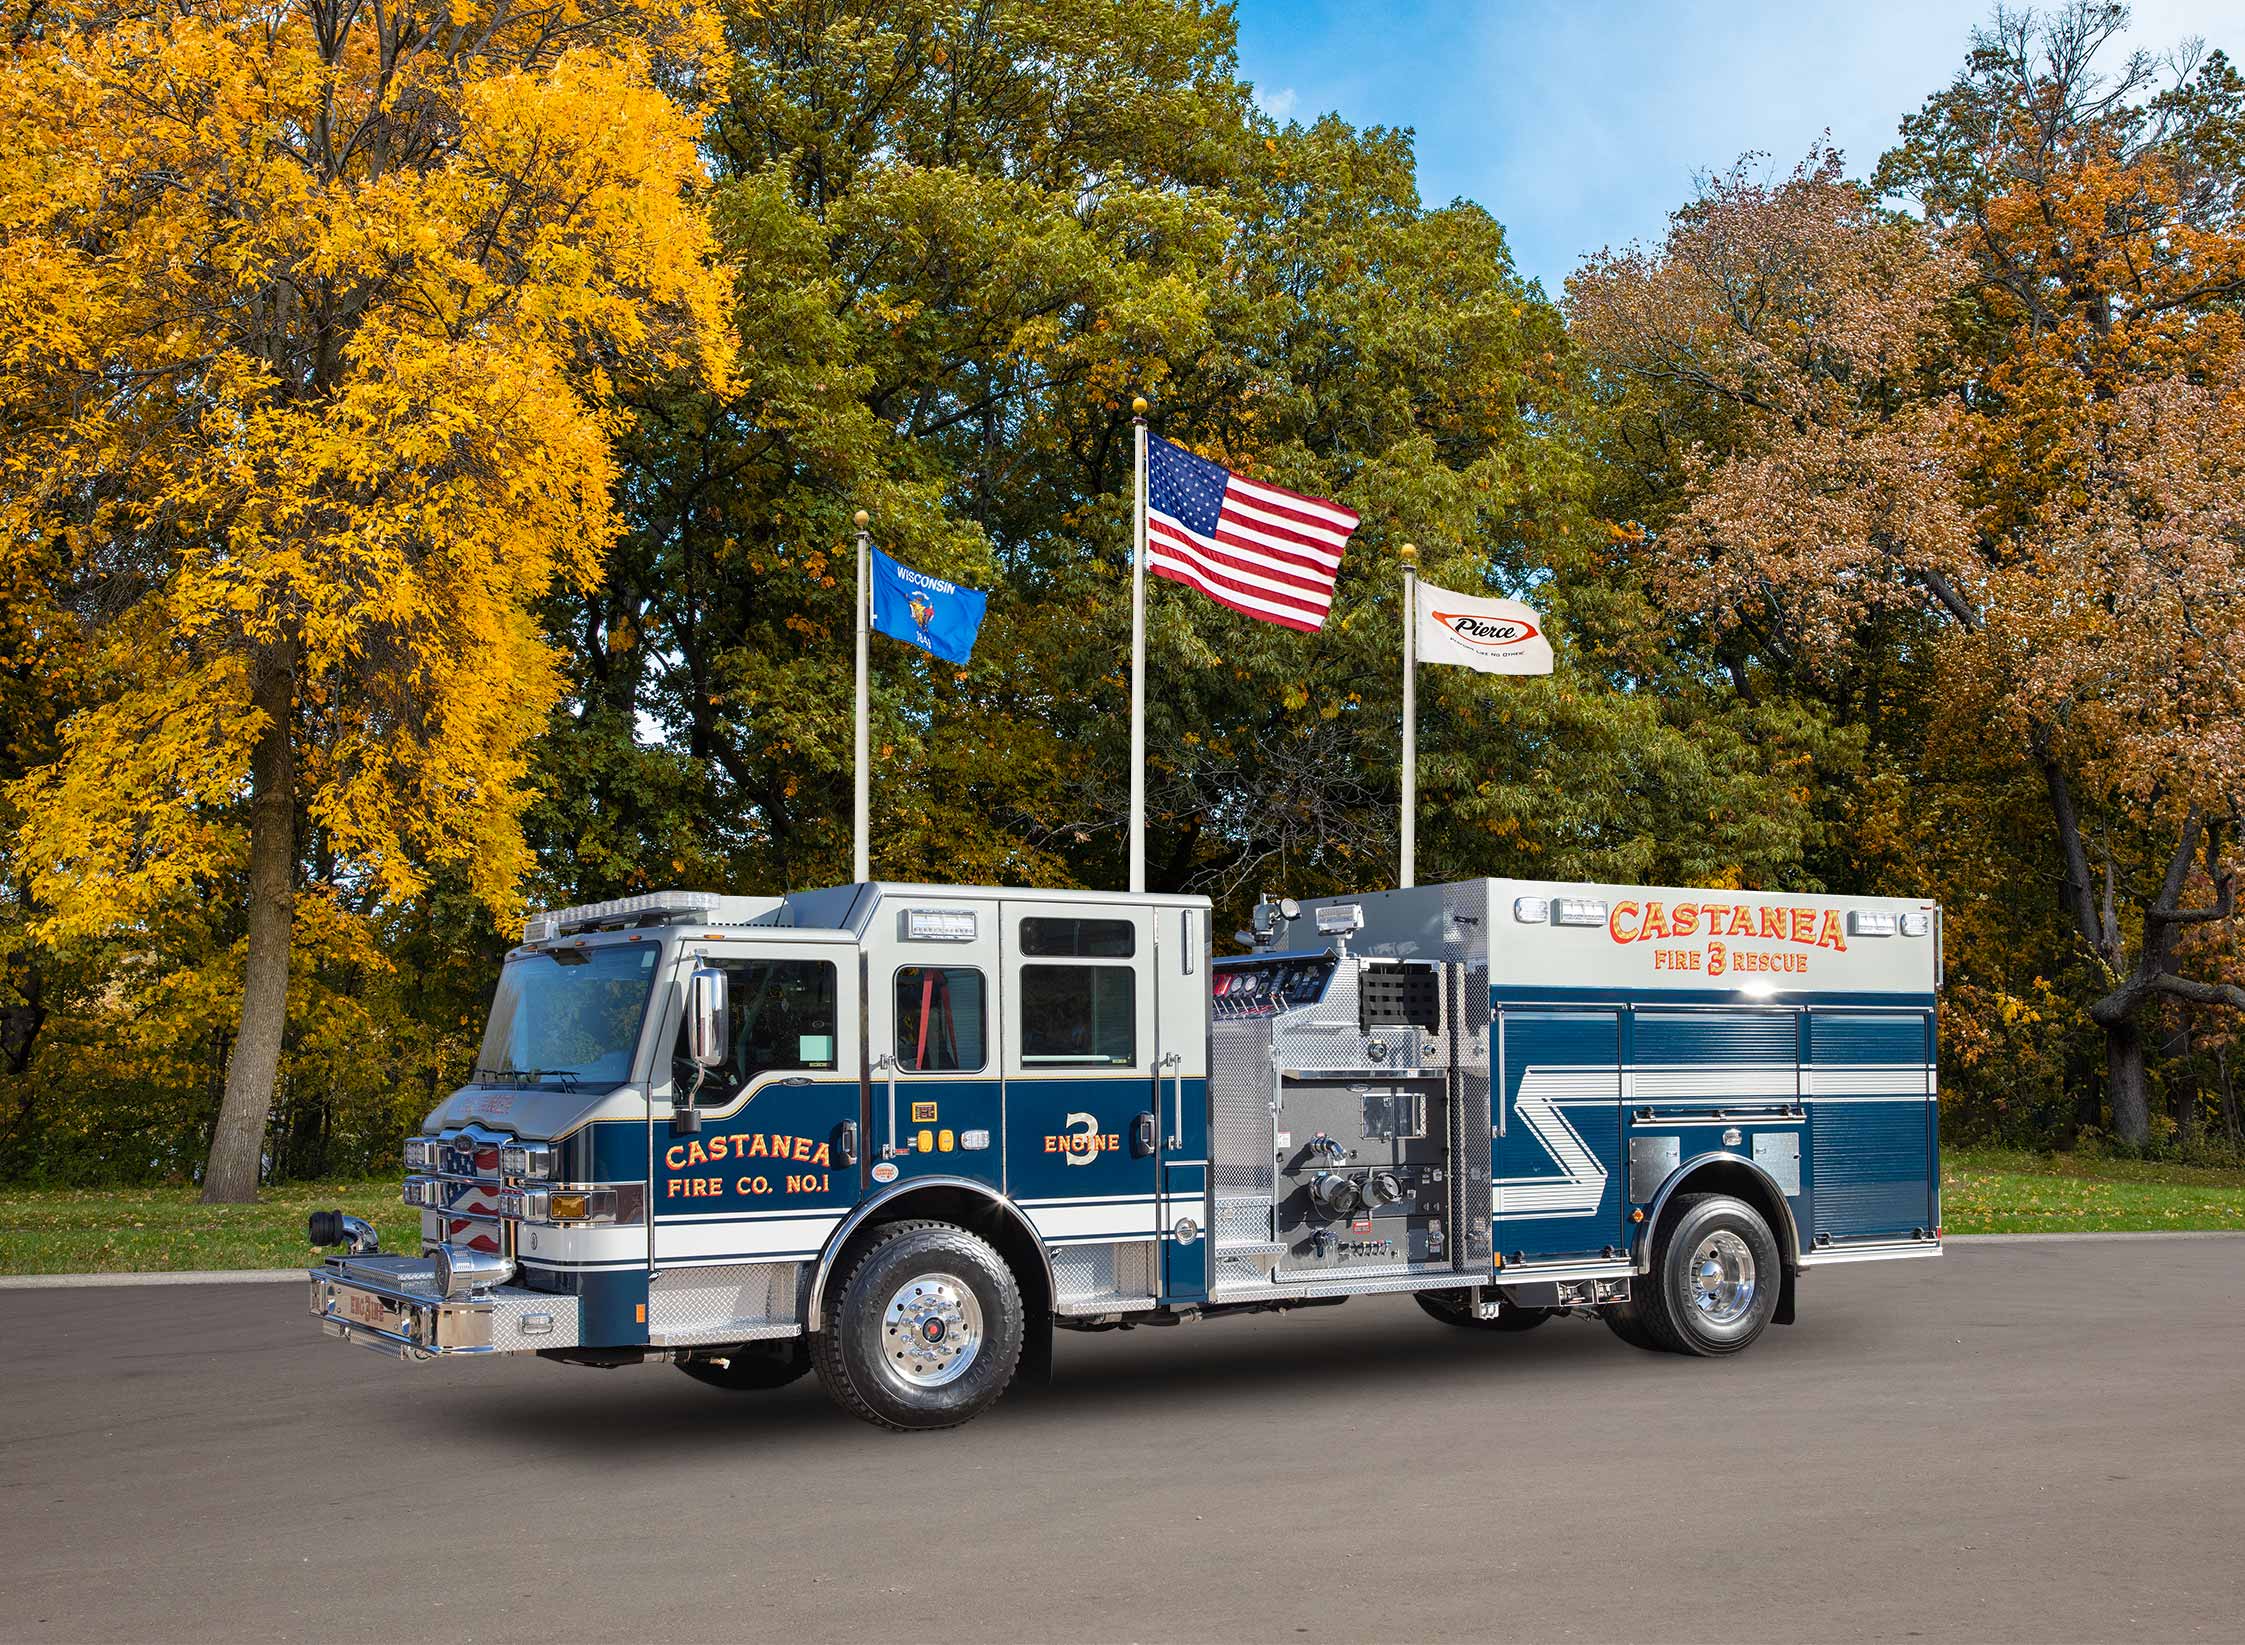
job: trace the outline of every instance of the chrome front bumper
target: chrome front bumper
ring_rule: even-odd
[[[580,1346],[580,1305],[577,1297],[502,1285],[457,1300],[444,1297],[437,1288],[433,1263],[427,1258],[375,1254],[332,1258],[310,1271],[310,1310],[325,1334],[399,1358],[411,1360]]]

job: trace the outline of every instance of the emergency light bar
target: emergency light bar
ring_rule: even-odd
[[[672,891],[627,897],[534,914],[525,921],[524,942],[538,942],[561,933],[566,927],[634,923],[649,916],[672,917],[697,914],[707,916],[719,906],[721,899],[715,893]]]
[[[1897,917],[1892,913],[1881,911],[1850,910],[1847,922],[1850,935],[1862,937],[1886,937],[1895,935],[1898,928]]]
[[[1562,926],[1589,927],[1606,925],[1608,918],[1608,904],[1602,899],[1559,897],[1553,901],[1553,923]]]

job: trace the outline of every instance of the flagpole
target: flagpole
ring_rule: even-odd
[[[1132,565],[1132,653],[1130,683],[1130,751],[1129,892],[1139,895],[1145,891],[1145,727],[1144,698],[1148,440],[1146,418],[1148,403],[1142,396],[1132,401],[1135,441]]]
[[[1415,884],[1416,737],[1415,669],[1416,663],[1416,545],[1406,542],[1398,550],[1403,570],[1403,651],[1400,862],[1399,887],[1410,888]]]
[[[868,693],[869,661],[869,515],[862,509],[855,512],[857,572],[855,626],[854,784],[853,855],[853,881],[860,884],[869,880],[869,716]]]

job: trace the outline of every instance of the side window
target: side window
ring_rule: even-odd
[[[1118,966],[1024,964],[1020,973],[1021,1057],[1024,1065],[1129,1066],[1136,1062],[1135,968]]]
[[[723,1064],[708,1071],[697,1100],[704,1105],[727,1101],[755,1076],[774,1071],[834,1069],[837,1065],[837,967],[826,961],[783,959],[747,960],[712,956],[701,962],[724,971],[727,977],[727,1055]],[[682,1020],[675,1052],[679,1078],[691,1082],[689,1029]]]
[[[1020,950],[1024,956],[1034,958],[1133,958],[1135,951],[1135,928],[1130,920],[1045,917],[1026,917],[1020,923]]]
[[[974,967],[902,966],[895,974],[895,1056],[898,1067],[907,1072],[974,1071],[985,1066],[986,994],[983,973]]]

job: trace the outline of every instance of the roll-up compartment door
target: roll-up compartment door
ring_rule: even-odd
[[[1930,1014],[1919,1012],[1815,1011],[1809,1017],[1803,1084],[1811,1115],[1811,1151],[1815,1192],[1814,1233],[1835,1240],[1906,1237],[1931,1225],[1934,1122]]]

